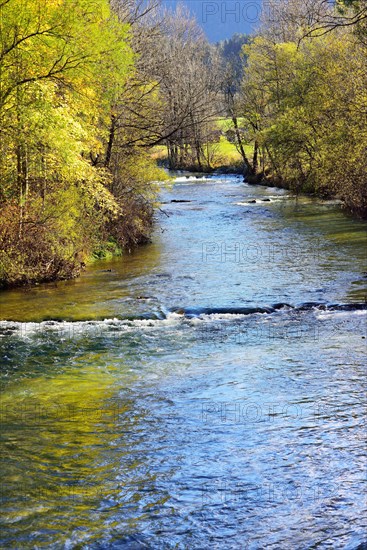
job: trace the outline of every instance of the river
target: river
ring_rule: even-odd
[[[356,549],[363,541],[366,527],[365,472],[366,244],[366,225],[343,214],[338,203],[295,197],[283,190],[245,185],[238,176],[180,176],[172,188],[164,188],[153,241],[123,258],[94,264],[77,280],[1,292],[2,486],[1,548],[166,549]]]

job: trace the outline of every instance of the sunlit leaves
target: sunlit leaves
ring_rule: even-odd
[[[247,62],[243,87],[243,114],[248,121],[257,121],[255,136],[267,151],[267,160],[271,173],[281,179],[283,183],[299,190],[317,191],[329,195],[338,195],[352,208],[361,213],[367,209],[366,190],[366,167],[365,162],[367,147],[366,131],[367,125],[367,73],[366,52],[364,46],[356,41],[351,31],[345,29],[317,38],[304,40],[300,43],[278,43],[268,38],[261,36],[245,47]]]
[[[91,159],[103,154],[111,105],[133,71],[134,56],[130,44],[128,25],[119,22],[111,11],[108,0],[69,0],[44,2],[40,0],[11,0],[0,5],[0,122],[2,139],[0,145],[0,173],[1,181],[0,200],[5,219],[11,211],[12,217],[8,229],[0,227],[0,234],[4,239],[0,260],[4,262],[16,278],[12,264],[17,266],[20,280],[34,277],[44,279],[72,274],[76,258],[83,258],[92,245],[104,223],[120,214],[121,208],[109,189],[112,175],[103,168],[94,164]],[[32,237],[36,251],[31,253],[28,242]]]

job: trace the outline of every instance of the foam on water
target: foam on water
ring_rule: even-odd
[[[240,206],[262,206],[266,205],[270,203],[279,202],[280,202],[288,199],[292,197],[289,195],[285,195],[281,196],[266,196],[265,198],[270,200],[264,200],[264,198],[260,198],[254,197],[253,198],[249,200],[249,202],[243,201],[232,203],[233,205]],[[255,202],[250,202],[251,201],[257,201]]]
[[[205,182],[212,181],[214,180],[210,177],[206,176],[197,176],[199,177],[193,176],[180,176],[172,180],[176,183],[180,183]]]
[[[28,338],[41,334],[56,334],[59,336],[70,336],[101,334],[107,334],[112,331],[125,332],[130,332],[138,330],[148,330],[153,328],[166,327],[172,327],[181,324],[184,319],[181,315],[174,313],[169,313],[164,319],[121,319],[115,318],[93,321],[43,321],[38,323],[34,322],[24,322],[0,321],[0,339],[12,335]]]
[[[351,316],[367,316],[367,305],[361,304],[344,304],[328,306],[324,304],[315,304],[309,303],[297,307],[293,307],[286,304],[276,304],[272,307],[266,308],[236,308],[230,308],[226,311],[220,308],[211,310],[207,308],[190,308],[167,312],[163,318],[157,318],[155,314],[148,315],[147,318],[128,319],[114,318],[108,318],[101,320],[63,321],[19,322],[7,321],[0,321],[0,339],[10,336],[28,338],[40,335],[56,335],[60,337],[104,335],[115,333],[126,333],[140,331],[149,331],[155,329],[181,327],[185,325],[195,327],[206,323],[239,321],[249,318],[264,318],[276,315],[286,319],[290,315],[299,314],[303,315],[312,314],[315,320],[325,320],[337,318],[347,318]]]
[[[343,318],[351,316],[349,315],[363,316],[367,315],[367,307],[366,305],[366,309],[350,311],[321,311],[317,310],[316,313],[316,319],[320,319]]]

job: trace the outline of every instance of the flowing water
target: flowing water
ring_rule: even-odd
[[[338,204],[293,197],[285,191],[244,185],[237,176],[196,178],[180,175],[172,189],[162,190],[162,205],[153,242],[126,257],[93,265],[77,280],[1,293],[2,401],[2,548],[173,549],[354,549],[363,543],[366,525],[365,476],[365,360],[366,344],[366,225],[343,215]]]

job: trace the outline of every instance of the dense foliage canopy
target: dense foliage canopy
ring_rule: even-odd
[[[237,147],[243,173],[249,182],[270,182],[302,192],[341,198],[350,210],[365,216],[367,212],[367,9],[361,0],[340,0],[334,6],[323,0],[269,0],[271,17],[264,19],[256,36],[237,35],[219,44],[211,46],[188,11],[179,6],[175,12],[161,9],[156,1],[127,0],[0,0],[0,284],[5,285],[73,277],[93,253],[99,257],[149,240],[158,185],[153,182],[167,177],[155,164],[156,147],[167,149],[167,166],[207,171],[219,166],[217,152],[223,146]]]

